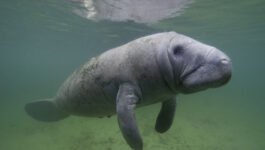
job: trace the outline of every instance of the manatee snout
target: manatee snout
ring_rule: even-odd
[[[213,48],[212,51],[213,51],[209,56],[209,64],[216,66],[216,70],[212,70],[215,71],[220,75],[215,75],[216,77],[216,84],[221,86],[222,85],[226,83],[230,80],[232,73],[232,63],[230,58],[224,53],[216,48]]]
[[[232,73],[232,63],[230,58],[224,54],[223,54],[221,58],[219,59],[217,63],[219,63],[219,67],[222,71],[221,70],[222,74],[221,72],[220,84],[222,85],[226,83],[231,79]]]
[[[214,88],[219,87],[227,83],[230,79],[232,75],[232,63],[230,58],[225,54],[221,51],[216,48],[210,48],[210,49],[204,52],[201,56],[197,58],[196,62],[192,62],[195,64],[193,68],[188,71],[185,75],[184,79],[182,80],[181,87],[183,93],[190,93],[199,91],[204,90],[208,88]]]

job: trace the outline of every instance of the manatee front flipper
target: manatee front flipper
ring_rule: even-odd
[[[129,145],[135,150],[142,150],[143,145],[141,136],[140,136],[137,125],[134,113],[134,109],[136,105],[136,104],[139,100],[139,93],[134,85],[133,85],[126,83],[121,85],[120,85],[116,100],[117,102],[117,109],[116,107],[119,126],[122,132],[123,136],[126,140]]]
[[[157,118],[155,127],[156,131],[162,133],[168,130],[173,122],[176,106],[176,97],[172,97],[172,98],[163,102],[162,105],[160,112]]]

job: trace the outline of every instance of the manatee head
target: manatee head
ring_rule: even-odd
[[[158,62],[163,74],[165,79],[169,86],[177,92],[184,93],[191,93],[203,90],[210,88],[218,87],[225,84],[230,80],[232,72],[232,66],[230,58],[222,52],[216,48],[202,43],[191,38],[180,34],[174,34],[173,37],[171,32],[171,38],[168,39],[168,45],[165,50],[160,50],[158,57]]]

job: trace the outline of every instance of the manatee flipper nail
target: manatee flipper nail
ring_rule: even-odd
[[[161,133],[165,132],[169,129],[173,122],[176,106],[177,100],[176,102],[176,97],[172,97],[172,98],[163,102],[162,101],[162,106],[158,116],[156,122],[155,128],[157,132]]]
[[[136,93],[134,86],[128,83],[120,85],[119,90],[117,96],[117,110],[117,114],[119,126],[121,131],[128,144],[135,150],[142,150],[143,144],[142,139],[139,133],[135,117],[134,110],[135,107],[137,102],[138,102],[139,98]]]

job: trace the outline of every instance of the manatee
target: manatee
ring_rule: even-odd
[[[160,102],[162,103],[161,109],[156,120],[155,129],[157,132],[162,133],[168,130],[173,122],[177,102],[176,98],[179,93],[187,94],[221,86],[225,84],[230,80],[232,73],[232,64],[230,58],[222,52],[216,48],[202,43],[184,35],[173,32],[164,32],[151,35],[137,39],[119,47],[111,49],[90,60],[77,70],[62,84],[57,93],[53,98],[31,102],[25,105],[26,112],[32,117],[37,120],[44,121],[55,121],[63,119],[71,115],[75,115],[91,117],[102,117],[117,114],[118,122],[121,131],[126,141],[132,149],[139,150],[143,150],[143,143],[137,125],[134,110],[136,108],[149,105]]]

